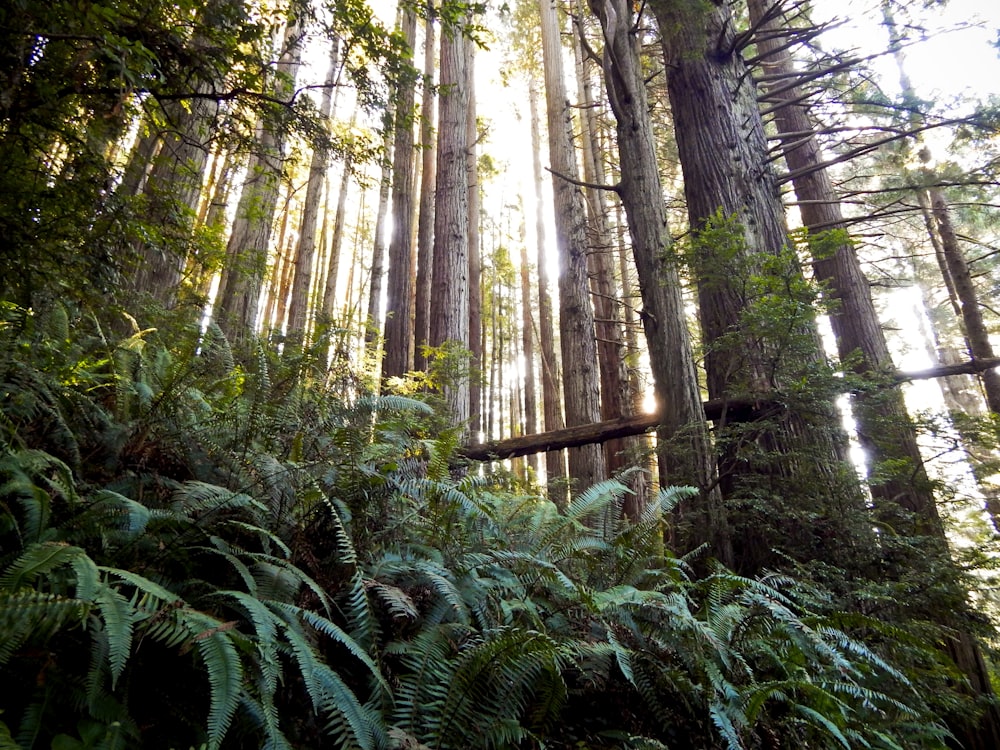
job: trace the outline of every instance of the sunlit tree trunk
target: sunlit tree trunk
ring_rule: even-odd
[[[214,314],[215,320],[230,339],[238,340],[252,334],[256,325],[279,189],[279,183],[283,170],[283,138],[279,131],[268,123],[261,120],[258,124],[256,149],[251,155],[227,249],[227,257]],[[277,69],[279,75],[273,93],[275,99],[282,102],[290,96],[301,60],[302,48],[302,31],[296,22],[289,21],[283,40]]]
[[[328,326],[335,318],[336,312],[340,265],[345,230],[347,199],[350,189],[351,174],[353,166],[353,159],[348,155],[344,161],[338,193],[333,230],[330,241],[327,269],[323,291],[317,316],[317,322]]]
[[[535,363],[535,323],[532,312],[535,308],[532,302],[530,271],[527,243],[525,241],[525,227],[522,219],[519,235],[520,253],[521,331],[521,343],[525,366],[524,385],[524,434],[532,434],[538,431],[537,399]],[[529,458],[529,465],[534,473],[538,473],[538,456],[534,455]]]
[[[296,253],[294,274],[289,305],[287,335],[303,342],[306,336],[309,307],[309,293],[312,283],[316,251],[317,226],[329,162],[328,149],[317,145],[312,154]],[[334,92],[340,67],[339,40],[335,38],[332,43],[329,61],[320,103],[319,115],[329,123],[334,111]]]
[[[468,63],[467,77],[469,90],[469,104],[466,117],[468,200],[469,299],[470,363],[470,432],[473,440],[478,441],[481,427],[482,393],[482,378],[480,373],[483,354],[479,332],[482,325],[482,297],[481,286],[482,264],[480,246],[480,192],[478,162],[478,135],[475,78],[475,43],[470,39],[465,40]]]
[[[600,420],[600,396],[599,373],[593,311],[589,295],[587,270],[586,215],[582,192],[574,182],[580,180],[573,143],[572,114],[567,96],[563,68],[559,21],[552,0],[540,0],[540,6],[548,127],[549,158],[552,171],[556,235],[560,265],[559,284],[561,349],[563,369],[565,417],[567,426],[591,423]],[[579,491],[606,478],[604,455],[599,444],[569,449],[569,474]]]
[[[400,82],[395,101],[395,112],[392,181],[392,231],[388,249],[389,267],[386,281],[387,297],[387,311],[384,329],[383,377],[399,377],[411,369],[411,355],[413,344],[413,331],[410,308],[413,291],[412,244],[413,240],[415,164],[413,125],[411,118],[414,110],[415,81]],[[411,50],[416,46],[416,16],[412,10],[404,10],[402,18],[402,29],[404,37]],[[372,287],[369,299],[369,316],[377,307],[375,273],[377,262],[372,269]],[[370,317],[369,325],[375,326],[376,320]],[[381,298],[381,283],[377,293]]]
[[[539,95],[534,75],[529,78],[529,103],[535,201],[534,207],[538,282],[539,337],[543,403],[543,424],[546,431],[560,429],[565,426],[562,409],[560,373],[561,369],[557,352],[546,248],[546,227],[543,194],[543,172],[541,162],[541,143],[539,106]],[[560,508],[567,503],[565,458],[563,451],[549,451],[546,455],[546,476],[548,497]]]

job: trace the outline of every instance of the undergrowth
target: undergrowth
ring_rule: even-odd
[[[901,642],[906,633],[874,618],[838,613],[816,584],[776,572],[749,580],[701,560],[702,577],[662,547],[664,518],[691,489],[664,488],[634,523],[621,516],[626,484],[619,478],[586,489],[562,514],[539,494],[520,494],[503,479],[457,462],[454,435],[420,396],[374,395],[339,368],[331,379],[323,340],[307,350],[259,345],[236,356],[215,329],[166,336],[152,329],[115,339],[92,320],[56,306],[43,315],[7,306],[0,333],[0,748],[293,748],[660,748],[941,747],[945,737],[912,674],[890,662],[881,644]],[[927,665],[939,665],[940,653],[911,639],[908,647]]]

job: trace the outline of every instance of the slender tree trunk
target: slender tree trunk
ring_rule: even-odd
[[[589,218],[588,263],[595,319],[601,388],[601,419],[606,420],[631,415],[632,411],[625,360],[625,343],[621,317],[621,304],[615,276],[615,249],[608,218],[609,212],[604,191],[592,187],[585,190]],[[578,33],[573,47],[577,71],[578,97],[580,104],[581,136],[584,180],[593,185],[605,184],[605,176],[602,164],[597,121],[587,68],[583,57],[582,42]],[[605,459],[610,476],[628,467],[637,444],[633,439],[611,440],[604,444]],[[647,478],[637,473],[628,483],[632,492],[623,499],[626,517],[637,519],[647,502]]]
[[[601,21],[605,37],[604,62],[606,87],[617,124],[619,156],[623,167],[618,191],[626,212],[644,308],[642,318],[653,372],[657,409],[664,419],[657,433],[661,484],[685,484],[701,488],[701,498],[682,507],[675,518],[675,542],[683,550],[709,540],[716,556],[729,565],[733,560],[728,524],[716,480],[713,454],[704,417],[676,262],[669,255],[669,236],[646,92],[636,41],[632,36],[631,7],[626,0],[593,0],[592,6]]]
[[[327,148],[315,147],[312,154],[295,259],[295,267],[289,307],[287,333],[290,337],[305,342],[310,304],[309,293],[311,287],[316,253],[317,225],[321,209],[323,190],[329,165],[329,154]],[[321,99],[319,115],[329,122],[333,114],[336,79],[340,68],[339,39],[335,38],[332,44],[327,72]]]
[[[329,324],[335,319],[337,304],[337,294],[339,283],[339,269],[345,231],[347,198],[350,188],[350,178],[353,165],[353,161],[349,155],[345,160],[342,171],[335,214],[333,231],[330,242],[328,266],[318,318],[319,323]]]
[[[466,120],[468,199],[469,292],[470,370],[470,432],[474,440],[479,438],[481,427],[482,395],[482,382],[481,371],[483,354],[479,332],[482,325],[482,292],[481,287],[482,265],[480,246],[480,194],[477,145],[478,139],[475,75],[475,43],[470,39],[465,39],[468,62],[467,77],[469,93],[469,103]]]
[[[536,252],[538,275],[540,361],[542,369],[543,411],[543,422],[545,431],[560,429],[565,426],[561,405],[561,385],[559,375],[561,371],[555,341],[554,322],[546,251],[546,231],[543,192],[543,173],[541,163],[541,142],[539,108],[539,96],[534,76],[529,78],[529,101],[535,199]],[[563,451],[550,451],[546,456],[546,479],[548,496],[560,509],[567,504],[565,457]]]
[[[158,244],[146,242],[135,248],[134,270],[130,278],[131,287],[138,295],[147,295],[166,307],[174,307],[187,260],[187,251],[197,215],[208,156],[208,143],[219,106],[209,98],[196,98],[188,109],[176,104],[166,107],[164,112],[172,127],[162,135],[159,148],[143,187],[146,202],[144,219],[159,229],[162,239]],[[209,91],[209,83],[202,82],[199,87],[203,93]]]
[[[535,327],[531,312],[535,309],[532,303],[530,271],[523,219],[520,228],[520,289],[521,293],[522,349],[525,364],[524,387],[524,434],[535,434],[538,430],[537,400],[535,364],[534,331]],[[538,469],[538,456],[533,456],[528,460],[531,471],[537,475]]]
[[[266,272],[274,215],[279,193],[279,183],[283,170],[283,139],[280,132],[265,122],[259,122],[256,150],[251,156],[227,249],[227,260],[214,315],[217,322],[230,339],[239,340],[252,334],[256,325],[262,288]],[[284,35],[278,66],[279,78],[274,90],[275,99],[284,100],[290,95],[301,60],[302,48],[302,33],[297,24],[290,22]]]
[[[413,369],[426,369],[426,361],[420,349],[430,341],[430,306],[434,243],[437,146],[434,134],[436,96],[434,92],[435,46],[435,27],[430,15],[425,23],[424,58],[424,78],[422,94],[420,137],[422,158],[421,169],[421,181],[418,216],[417,265],[413,328],[412,357]],[[433,9],[433,0],[428,0],[429,9]]]
[[[440,61],[441,89],[439,104],[435,219],[430,308],[430,345],[436,348],[448,343],[469,349],[469,193],[467,159],[468,140],[467,115],[469,105],[467,45],[459,28],[444,30],[441,36]],[[445,384],[443,391],[452,417],[458,425],[464,425],[469,418],[469,388],[468,373],[451,372],[452,382]]]
[[[414,141],[412,117],[414,109],[415,81],[402,82],[397,90],[392,179],[392,232],[389,244],[389,269],[387,277],[387,311],[384,332],[384,344],[383,377],[400,377],[410,370],[412,361],[413,332],[410,310],[413,287],[412,250],[414,181]],[[404,10],[402,20],[403,35],[411,50],[415,47],[416,33],[416,16],[412,10]],[[372,290],[369,299],[369,316],[377,307],[379,300],[375,298],[377,262],[372,268]],[[381,297],[381,283],[377,292]],[[371,318],[370,326],[376,322]]]
[[[397,125],[386,129],[383,136],[378,199],[374,232],[373,251],[370,271],[369,290],[367,305],[366,323],[363,338],[366,347],[371,348],[380,338],[379,332],[382,327],[380,311],[386,260],[386,254],[389,242],[386,236],[386,222],[389,212],[393,170],[392,165],[394,132]],[[393,106],[390,106],[389,118],[394,118]],[[412,166],[412,156],[410,160]]]
[[[593,312],[589,296],[587,270],[586,217],[582,192],[573,181],[579,180],[573,139],[572,120],[563,72],[559,22],[553,0],[540,0],[541,24],[548,124],[549,157],[552,171],[556,234],[560,263],[559,285],[561,349],[563,366],[565,415],[567,425],[572,426],[600,420],[599,370]],[[569,474],[578,492],[606,478],[604,455],[599,445],[570,449],[569,454]]]

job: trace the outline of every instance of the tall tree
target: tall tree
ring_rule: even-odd
[[[558,16],[552,0],[539,0],[548,126],[549,157],[553,179],[556,238],[559,254],[560,340],[563,370],[563,391],[566,425],[571,426],[598,421],[600,417],[599,373],[593,311],[589,295],[587,268],[586,213],[582,192],[578,186],[579,174],[573,140],[572,113],[566,92]],[[606,469],[603,452],[597,444],[569,450],[569,474],[580,490],[606,478]]]
[[[709,398],[770,398],[780,392],[785,404],[768,418],[749,421],[727,413],[728,424],[720,425],[720,480],[730,505],[739,503],[739,514],[731,513],[735,561],[739,570],[754,571],[775,562],[775,547],[797,556],[853,565],[872,553],[864,503],[846,455],[846,444],[830,394],[796,387],[796,383],[815,382],[823,377],[822,351],[813,317],[812,300],[786,233],[783,210],[770,162],[755,87],[740,53],[729,5],[720,0],[695,5],[669,0],[656,0],[651,6],[659,25],[667,71],[667,80],[692,238],[690,258],[697,282]],[[781,497],[795,497],[794,503],[782,503]]]
[[[573,20],[578,29],[573,46],[575,60],[580,118],[580,138],[584,180],[591,185],[584,190],[588,214],[588,268],[591,284],[600,370],[601,416],[605,421],[633,414],[626,368],[624,331],[622,326],[621,301],[615,275],[615,246],[609,222],[609,210],[603,189],[595,187],[605,182],[596,103],[591,92],[590,72],[584,55],[583,18]],[[615,474],[631,464],[637,441],[631,438],[610,440],[603,445],[609,474]],[[632,491],[624,500],[624,510],[630,518],[636,519],[646,504],[645,477],[637,473],[629,482]]]
[[[437,348],[447,343],[469,349],[469,192],[467,159],[468,137],[467,119],[469,106],[468,49],[462,27],[454,26],[442,29],[440,53],[440,85],[437,150],[433,257],[431,281],[429,344]],[[467,373],[453,373],[453,380],[443,389],[451,415],[460,426],[469,419],[469,385]]]
[[[435,72],[435,37],[434,0],[428,0],[428,12],[424,27],[424,74],[423,79],[420,128],[421,160],[421,176],[418,219],[416,284],[413,303],[413,341],[410,345],[413,369],[423,369],[426,363],[420,348],[430,341],[430,312],[431,285],[434,245],[436,166],[437,162],[436,141],[434,133],[436,103]],[[405,311],[409,315],[409,301]]]
[[[241,339],[253,333],[257,321],[260,298],[265,276],[281,176],[284,168],[284,138],[278,121],[262,119],[257,125],[256,143],[247,168],[247,176],[241,192],[227,248],[227,259],[213,316],[222,329],[230,338]],[[281,44],[272,96],[276,103],[270,116],[280,116],[293,90],[302,55],[303,27],[293,9],[288,19]]]
[[[657,431],[661,484],[688,484],[701,489],[701,499],[682,508],[677,520],[681,527],[678,542],[683,548],[709,540],[717,557],[730,564],[734,561],[728,525],[716,476],[714,455],[705,422],[676,260],[669,254],[670,240],[643,72],[641,68],[630,5],[624,0],[593,0],[591,5],[601,22],[605,38],[604,55],[605,83],[617,126],[619,156],[623,167],[617,188],[626,212],[643,305],[642,320],[649,352],[660,424]]]
[[[538,87],[533,73],[529,73],[528,87],[530,128],[532,151],[536,253],[536,264],[538,276],[539,339],[543,405],[543,424],[546,431],[560,429],[565,426],[562,409],[560,367],[555,340],[555,328],[546,249],[546,226],[543,193],[544,178],[541,160],[541,136]],[[563,507],[567,501],[565,481],[566,473],[565,457],[562,451],[549,451],[546,455],[546,476],[548,496],[558,507]]]
[[[482,271],[480,227],[481,192],[478,159],[478,149],[479,133],[477,117],[475,78],[475,42],[468,36],[465,41],[468,66],[466,73],[469,92],[469,103],[466,115],[467,169],[468,193],[469,311],[470,385],[470,431],[474,440],[478,440],[481,427],[482,395],[482,378],[481,373],[483,353],[480,331],[482,327]]]
[[[316,246],[317,223],[321,206],[321,199],[329,165],[329,151],[325,144],[316,144],[312,153],[297,247],[288,318],[287,334],[305,340],[309,308],[309,292],[312,285]],[[340,67],[340,40],[334,37],[331,44],[328,67],[321,98],[319,115],[329,124],[334,110],[334,94]]]
[[[767,89],[773,88],[778,94],[765,98],[783,147],[782,153],[790,171],[801,221],[808,231],[815,277],[823,283],[832,303],[828,311],[839,355],[861,377],[877,377],[896,370],[872,299],[871,292],[847,228],[842,209],[805,104],[808,98],[800,86],[795,85],[796,71],[789,51],[790,31],[779,6],[764,0],[749,0],[750,20],[758,31],[756,41]],[[860,392],[853,401],[859,441],[874,465],[869,487],[879,507],[900,505],[912,512],[929,533],[941,534],[941,525],[912,424],[900,388],[884,388],[868,394]]]
[[[396,90],[392,180],[392,231],[388,249],[389,265],[387,277],[387,313],[384,330],[384,345],[383,376],[401,376],[411,368],[411,351],[413,344],[413,333],[410,309],[412,294],[412,230],[414,217],[413,204],[414,183],[413,116],[415,93],[415,82],[412,78],[400,82]],[[416,14],[411,10],[402,10],[402,33],[412,52],[416,42]],[[369,312],[377,302],[375,298],[375,265],[373,265]]]

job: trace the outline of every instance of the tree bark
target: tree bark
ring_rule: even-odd
[[[392,232],[389,244],[389,267],[386,281],[387,293],[387,310],[384,333],[383,377],[402,377],[411,367],[411,352],[413,344],[413,332],[410,307],[413,294],[412,243],[414,208],[415,163],[413,126],[411,119],[414,110],[415,82],[404,82],[398,89],[395,104],[395,112],[392,179]],[[407,43],[412,50],[416,42],[416,14],[411,10],[404,10],[402,28]],[[371,317],[381,300],[376,299],[375,268],[373,263],[371,293],[369,299],[369,325],[373,326],[377,323]],[[378,295],[382,296],[379,283]]]
[[[588,246],[588,263],[595,320],[598,358],[600,369],[601,419],[608,420],[633,414],[625,361],[625,343],[621,317],[621,298],[615,278],[615,249],[608,219],[609,211],[603,190],[591,187],[584,190],[589,219]],[[580,114],[584,181],[593,185],[605,184],[605,175],[601,161],[597,119],[586,63],[583,56],[582,41],[578,32],[573,47],[575,56]],[[605,442],[603,447],[609,476],[621,471],[631,464],[638,447],[636,442],[623,439]],[[648,478],[637,472],[627,481],[631,492],[623,498],[623,511],[628,518],[637,519],[646,506]]]
[[[329,154],[325,147],[315,147],[312,154],[295,258],[295,266],[288,315],[287,334],[300,341],[305,341],[309,307],[309,292],[311,287],[316,250],[316,233],[322,198],[329,162]],[[328,67],[321,99],[319,115],[329,123],[334,111],[334,91],[337,75],[340,68],[339,39],[333,39]]]
[[[797,176],[792,181],[803,225],[809,230],[815,277],[823,283],[832,303],[829,315],[840,359],[863,378],[895,369],[881,324],[877,316],[868,283],[847,230],[839,199],[827,170],[821,166],[824,161],[814,129],[799,87],[788,85],[795,77],[795,69],[787,47],[780,13],[770,12],[771,0],[749,0],[750,21],[759,28],[758,51],[765,77],[778,79],[783,93],[769,100],[789,171]],[[873,475],[884,478],[868,482],[877,507],[897,504],[916,514],[918,525],[926,525],[928,533],[943,533],[932,491],[923,464],[914,429],[899,389],[884,389],[874,396],[860,394],[853,401],[859,440],[874,467]],[[883,467],[894,467],[888,473]]]
[[[467,114],[469,105],[467,46],[460,29],[452,28],[441,34],[439,117],[436,175],[433,259],[431,281],[429,344],[438,348],[447,343],[469,349],[469,230],[467,150]],[[442,389],[452,418],[460,427],[466,428],[469,417],[469,373],[450,371]]]
[[[571,426],[597,421],[600,417],[600,388],[593,312],[588,292],[585,206],[581,190],[570,180],[578,180],[577,162],[573,142],[572,120],[563,72],[559,22],[553,0],[540,0],[541,23],[548,125],[549,156],[553,177],[556,236],[560,263],[559,287],[561,347],[564,385],[563,389],[566,423]],[[578,492],[606,478],[604,455],[599,446],[589,445],[569,450],[569,474]]]
[[[859,565],[872,554],[871,529],[863,497],[847,458],[847,443],[830,395],[796,387],[822,373],[822,351],[807,289],[789,244],[777,184],[769,163],[766,139],[751,76],[736,50],[733,18],[724,0],[691,5],[673,0],[655,0],[651,6],[661,31],[670,100],[692,234],[691,263],[697,282],[710,399],[745,398],[771,390],[786,391],[794,406],[749,430],[739,425],[717,427],[720,481],[730,509],[736,569],[748,574],[781,562],[774,549],[799,559],[820,559],[830,564]]]
[[[625,208],[643,304],[642,319],[649,351],[660,426],[657,434],[661,486],[667,483],[696,486],[702,491],[701,499],[684,504],[675,520],[676,543],[683,551],[708,540],[716,556],[728,565],[734,562],[726,512],[717,483],[713,451],[702,411],[700,394],[676,261],[669,254],[670,241],[644,80],[633,30],[631,7],[626,0],[593,0],[591,6],[601,21],[605,39],[604,55],[605,83],[617,126],[619,156],[623,167],[618,191]]]
[[[469,382],[470,406],[470,433],[477,440],[482,427],[481,413],[482,409],[482,361],[483,355],[481,331],[482,325],[482,293],[481,286],[482,264],[480,248],[480,192],[477,147],[478,135],[475,78],[475,43],[470,39],[465,39],[468,62],[467,76],[469,96],[469,103],[466,119],[468,200],[469,304],[469,348],[471,352]]]
[[[266,270],[280,178],[283,170],[283,139],[280,133],[262,120],[258,125],[256,149],[251,156],[227,248],[227,257],[214,314],[215,321],[231,340],[241,340],[251,335],[256,326],[263,283]],[[281,55],[277,66],[280,76],[273,91],[275,99],[284,100],[290,95],[301,59],[302,49],[302,33],[296,22],[289,22],[283,38]]]
[[[555,340],[553,313],[546,249],[546,227],[543,194],[543,172],[541,162],[541,143],[539,105],[539,95],[535,77],[532,73],[529,78],[529,103],[535,206],[536,261],[538,276],[539,339],[543,405],[543,426],[546,431],[564,428],[561,400],[560,368]],[[567,503],[565,456],[562,451],[549,451],[546,456],[546,488],[549,499],[562,509]]]
[[[420,137],[422,160],[420,193],[418,215],[417,260],[416,286],[414,300],[413,335],[406,367],[421,370],[426,369],[426,361],[420,349],[430,341],[430,306],[434,243],[436,166],[437,157],[434,133],[436,96],[434,86],[435,52],[435,27],[430,12],[425,24],[424,57],[424,80],[422,94]],[[429,0],[428,4],[432,9],[433,1]],[[405,314],[409,315],[408,305]]]

